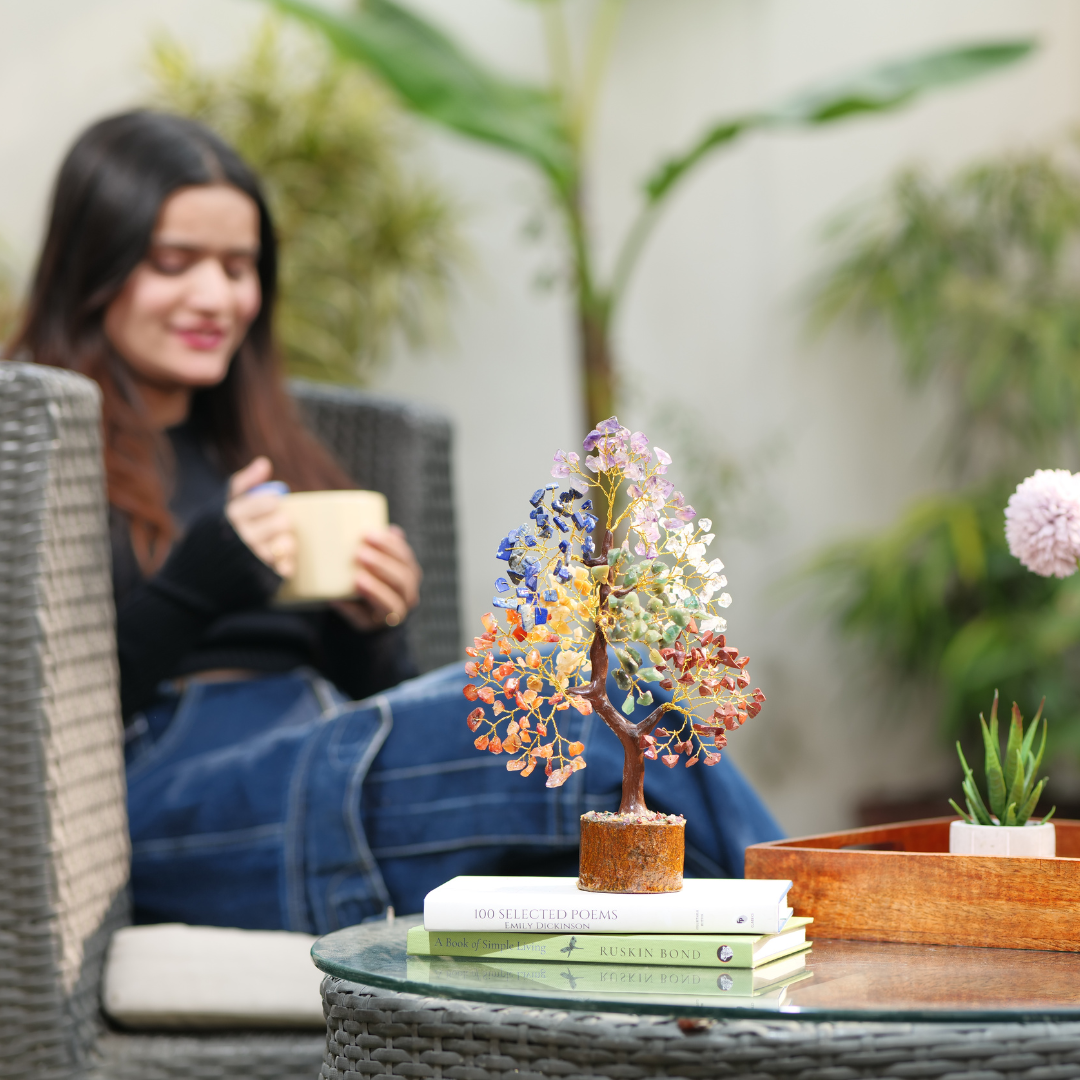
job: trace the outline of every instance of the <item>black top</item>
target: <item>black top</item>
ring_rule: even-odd
[[[214,453],[187,424],[167,431],[175,456],[175,485],[169,508],[182,532],[163,567],[149,579],[144,579],[133,554],[126,517],[113,509],[110,518],[122,709],[125,722],[154,699],[157,686],[164,680],[211,669],[238,668],[277,674],[305,665],[315,668],[352,699],[364,698],[416,674],[402,626],[361,633],[328,606],[302,610],[277,609],[268,604],[283,580],[245,545],[224,515],[228,475]]]

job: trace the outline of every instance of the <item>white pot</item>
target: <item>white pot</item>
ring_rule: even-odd
[[[985,856],[1053,858],[1056,852],[1054,824],[1030,822],[1023,826],[1006,826],[971,824],[957,819],[950,824],[950,853]]]

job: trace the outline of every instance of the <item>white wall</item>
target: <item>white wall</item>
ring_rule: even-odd
[[[821,543],[889,522],[906,499],[934,484],[934,400],[913,398],[897,381],[886,343],[842,334],[808,343],[802,321],[802,292],[821,259],[820,227],[834,211],[871,192],[900,164],[918,160],[945,171],[979,156],[1050,139],[1072,124],[1080,98],[1080,6],[1061,0],[630,0],[616,46],[596,135],[591,199],[602,250],[609,255],[634,206],[634,186],[659,154],[679,148],[714,116],[767,102],[806,83],[907,51],[979,38],[1035,34],[1044,43],[1037,58],[1003,75],[942,93],[890,119],[860,119],[824,132],[756,136],[708,164],[679,192],[643,262],[617,330],[626,388],[620,418],[674,444],[680,434],[655,422],[674,402],[686,432],[738,461],[755,480],[754,517],[728,522],[722,549],[735,602],[729,612],[732,640],[753,657],[751,671],[770,699],[762,715],[733,739],[732,755],[756,781],[788,829],[807,832],[844,824],[858,796],[931,782],[949,767],[919,699],[891,708],[857,653],[831,638],[817,606],[792,603],[780,585]],[[552,264],[554,248],[524,243],[520,228],[541,197],[529,172],[503,155],[432,133],[423,137],[420,158],[443,178],[464,207],[473,257],[452,312],[452,338],[423,356],[402,356],[382,378],[379,388],[439,407],[455,419],[466,620],[471,625],[489,607],[498,535],[524,518],[524,498],[546,473],[552,450],[580,440],[572,323],[566,296],[533,289],[535,272]],[[261,14],[260,4],[240,0],[0,0],[0,231],[22,267],[31,260],[51,175],[67,143],[87,121],[137,99],[144,90],[139,68],[150,32],[168,26],[211,62],[232,55]],[[519,76],[543,74],[536,10],[511,0],[412,0],[494,65]]]

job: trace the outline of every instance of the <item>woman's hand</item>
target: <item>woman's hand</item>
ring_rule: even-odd
[[[397,526],[390,526],[386,529],[371,533],[359,544],[356,554],[355,588],[358,600],[333,602],[332,606],[357,629],[366,630],[398,625],[418,603],[422,571],[403,531]]]
[[[235,531],[256,556],[272,568],[283,578],[291,578],[296,571],[296,542],[290,521],[283,508],[280,496],[270,493],[246,494],[253,488],[272,479],[273,467],[268,458],[259,456],[230,478],[225,513]]]

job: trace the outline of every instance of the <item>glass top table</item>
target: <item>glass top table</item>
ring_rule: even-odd
[[[1080,954],[1068,953],[815,939],[805,957],[805,966],[780,981],[754,989],[752,973],[705,968],[553,963],[541,961],[407,956],[406,929],[422,921],[418,915],[389,923],[355,926],[323,936],[311,948],[316,967],[344,980],[400,992],[506,1005],[589,1011],[727,1018],[774,1016],[827,1020],[942,1021],[1080,1019]]]

